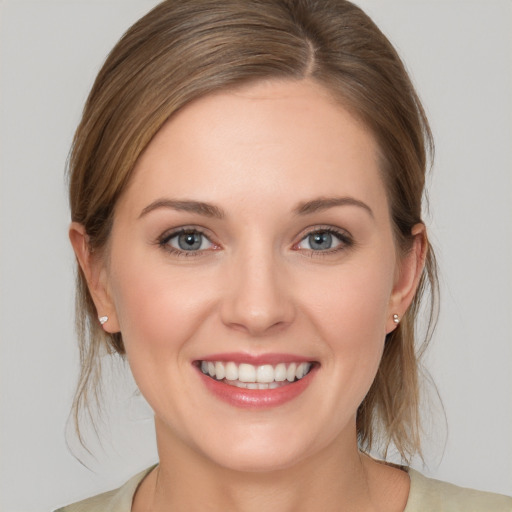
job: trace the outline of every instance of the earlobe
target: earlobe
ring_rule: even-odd
[[[72,222],[69,229],[69,238],[78,262],[87,282],[88,288],[97,310],[98,321],[102,325],[104,330],[112,333],[120,331],[113,301],[108,286],[107,271],[103,259],[91,251],[87,234],[83,225],[76,222]],[[108,318],[108,324],[100,319],[104,318]]]
[[[401,259],[396,276],[392,294],[390,298],[388,314],[389,319],[386,326],[386,333],[390,332],[396,328],[398,324],[397,319],[402,318],[412,302],[416,293],[424,267],[428,245],[426,234],[426,229],[424,223],[418,223],[412,229],[413,241],[410,249]]]

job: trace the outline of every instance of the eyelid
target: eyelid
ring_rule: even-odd
[[[190,225],[186,225],[169,229],[163,232],[156,240],[156,244],[168,252],[185,256],[198,256],[221,248],[220,244],[216,242],[208,230],[198,226]],[[345,229],[329,225],[317,225],[306,227],[297,237],[299,240],[292,245],[292,249],[299,251],[306,252],[321,256],[338,252],[346,249],[352,247],[355,243],[351,234]],[[183,233],[198,233],[205,237],[213,246],[212,248],[193,251],[182,250],[169,245],[169,240]],[[306,249],[299,248],[298,245],[309,236],[319,232],[326,232],[331,234],[337,238],[340,243],[339,245],[331,249],[320,250]]]
[[[346,249],[353,246],[355,243],[353,237],[347,230],[330,225],[318,225],[316,226],[311,226],[302,231],[298,236],[299,240],[293,244],[293,248],[299,251],[303,251],[320,256],[335,253]],[[311,235],[320,232],[322,232],[331,234],[339,240],[340,244],[332,249],[321,250],[303,249],[298,247],[298,245]]]
[[[211,251],[220,248],[220,245],[214,241],[209,233],[209,230],[207,230],[198,226],[186,225],[170,229],[165,231],[157,238],[156,243],[158,245],[164,250],[172,254],[184,256],[199,256]],[[173,238],[186,233],[198,233],[204,237],[212,244],[212,248],[190,251],[179,249],[170,245],[169,241]]]

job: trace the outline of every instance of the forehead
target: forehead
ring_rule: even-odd
[[[264,199],[285,204],[307,199],[311,196],[353,195],[366,202],[385,196],[379,170],[377,146],[369,130],[335,100],[325,88],[311,81],[266,81],[208,95],[192,102],[171,117],[155,136],[137,162],[127,196],[130,202],[148,202],[160,195],[169,195],[208,201],[231,201],[242,194],[246,202],[252,199],[260,202]],[[136,198],[130,191],[137,190]]]

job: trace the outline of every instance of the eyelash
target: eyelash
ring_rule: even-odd
[[[307,231],[294,246],[295,247],[312,235],[320,233],[326,233],[332,235],[341,243],[336,247],[324,250],[319,250],[305,249],[308,253],[308,257],[327,257],[349,249],[354,246],[354,241],[350,234],[343,230],[339,230],[330,226],[319,226]]]
[[[164,233],[157,241],[158,245],[167,252],[172,255],[182,257],[194,257],[204,255],[205,250],[189,251],[177,249],[169,244],[170,240],[184,234],[199,234],[207,239],[212,245],[217,246],[214,242],[213,243],[204,231],[196,227],[185,227],[173,231]]]
[[[338,246],[330,249],[322,250],[302,249],[308,252],[310,257],[325,257],[349,249],[354,245],[354,241],[350,235],[345,231],[336,229],[332,227],[327,227],[319,226],[305,232],[301,237],[299,241],[292,246],[296,247],[310,236],[319,233],[326,233],[335,237],[340,242]],[[213,249],[206,249],[193,251],[181,250],[173,247],[169,244],[170,240],[184,234],[198,234],[206,238],[214,247],[218,248],[219,246],[210,240],[207,234],[199,228],[195,227],[185,227],[174,231],[165,233],[157,240],[157,244],[164,250],[172,255],[182,257],[195,257],[203,255]]]

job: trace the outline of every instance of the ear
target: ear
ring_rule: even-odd
[[[86,279],[89,291],[96,307],[98,317],[108,316],[108,321],[102,326],[105,331],[111,333],[119,332],[120,330],[116,312],[109,288],[108,283],[108,272],[104,260],[101,255],[91,252],[88,236],[83,225],[76,222],[72,222],[69,229],[69,237],[77,259],[80,266]]]
[[[386,334],[392,331],[397,327],[397,322],[393,320],[394,315],[398,315],[398,320],[404,315],[414,298],[424,268],[428,244],[426,234],[426,229],[424,223],[417,223],[412,229],[413,242],[408,252],[402,256],[399,262],[395,277],[395,281],[389,303],[388,318],[386,325]]]

